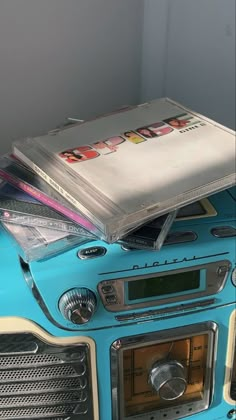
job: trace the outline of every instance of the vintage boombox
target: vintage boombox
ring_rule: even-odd
[[[235,212],[235,189],[230,189],[182,209],[161,251],[136,250],[119,244],[108,245],[100,241],[91,242],[50,259],[38,262],[26,263],[18,254],[4,230],[0,231],[1,270],[0,281],[0,420],[37,420],[171,420],[178,419],[205,420],[236,419],[236,353],[235,349],[236,329]]]

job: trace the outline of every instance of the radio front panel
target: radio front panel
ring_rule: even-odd
[[[54,420],[84,420],[84,416],[68,411],[74,408],[71,391],[75,398],[79,398],[79,389],[75,389],[70,382],[71,376],[78,382],[79,388],[86,386],[88,401],[92,402],[95,420],[122,420],[121,414],[131,420],[178,420],[186,418],[195,420],[225,420],[227,413],[235,408],[231,385],[226,398],[222,391],[225,381],[226,352],[230,317],[235,308],[235,303],[210,310],[200,310],[194,313],[182,314],[178,317],[124,324],[117,327],[89,330],[82,335],[76,331],[67,331],[56,327],[46,318],[34,313],[34,322],[18,318],[0,317],[0,333],[1,351],[0,358],[1,390],[5,391],[0,397],[0,420],[16,420],[14,409],[20,410],[26,403],[27,412],[17,411],[17,420]],[[58,405],[55,401],[58,396],[54,383],[63,378],[63,385],[59,392],[63,401],[60,416]],[[227,363],[231,373],[235,364],[232,357]],[[137,400],[140,402],[140,414],[134,414]],[[32,333],[36,339],[32,347]],[[30,294],[24,303],[30,303]],[[42,382],[46,387],[47,393],[42,389]],[[42,417],[43,409],[48,416]],[[73,360],[71,346],[75,352]],[[19,382],[23,387],[19,393]],[[235,376],[230,375],[232,384]]]
[[[87,384],[88,399],[99,406],[100,420],[122,420],[116,414],[118,409],[119,416],[125,407],[128,413],[133,412],[138,398],[142,407],[146,406],[146,412],[131,415],[129,420],[145,419],[160,420],[177,420],[187,418],[195,420],[212,420],[225,419],[228,412],[234,409],[235,401],[225,397],[222,391],[225,380],[225,365],[230,366],[232,359],[226,363],[226,350],[228,338],[228,329],[235,304],[230,304],[211,311],[201,311],[196,314],[187,314],[177,318],[165,319],[112,328],[90,331],[81,336],[75,331],[66,331],[56,328],[46,320],[35,317],[48,332],[46,333],[34,323],[20,319],[0,318],[1,349],[0,362],[2,378],[0,390],[5,390],[0,399],[0,420],[15,420],[13,409],[27,403],[28,415],[23,419],[38,420],[54,419],[49,415],[59,391],[64,399],[64,414],[55,418],[62,420],[84,420],[84,416],[78,415],[74,417],[66,410],[70,410],[72,406],[66,407],[72,396],[68,391],[76,391],[78,396],[78,389],[74,390],[70,383],[71,377],[79,382],[79,387],[83,388]],[[54,383],[60,381],[60,374],[64,379],[61,390],[56,390]],[[22,396],[19,390],[19,381],[25,389]],[[71,345],[75,351],[74,361],[71,355]],[[83,362],[86,353],[86,375]],[[37,412],[32,417],[32,404]],[[39,397],[34,400],[36,386]],[[88,390],[92,383],[92,397]],[[42,409],[48,416],[41,417]],[[118,376],[117,365],[123,378]],[[46,387],[47,393],[42,387],[42,382]],[[98,400],[96,389],[98,379]],[[42,370],[47,366],[47,374]],[[32,363],[38,372],[32,369]],[[16,405],[16,391],[18,398]],[[71,371],[66,373],[65,368]],[[46,401],[40,398],[41,394]]]
[[[176,222],[173,230],[176,243],[163,246],[159,252],[142,250],[123,249],[120,244],[108,245],[101,241],[91,242],[48,260],[28,264],[20,258],[10,238],[0,229],[1,270],[0,297],[0,420],[90,420],[213,420],[236,419],[235,406],[236,364],[235,353],[235,291],[236,281],[235,260],[236,254],[235,231],[235,198],[225,191],[208,198],[216,213],[202,217]],[[192,234],[183,236],[182,231]]]
[[[235,265],[235,237],[229,237],[220,239],[213,236],[205,225],[199,225],[197,230],[198,240],[192,243],[164,247],[158,252],[144,250],[124,251],[119,244],[109,245],[99,241],[89,243],[50,260],[42,262],[27,264],[21,261],[22,273],[30,291],[45,314],[55,324],[67,329],[84,331],[91,328],[99,328],[118,325],[122,322],[133,322],[134,318],[150,316],[169,316],[169,313],[179,313],[181,304],[184,311],[194,311],[201,306],[214,307],[234,301],[235,286],[232,281]],[[85,318],[85,322],[78,323],[74,322],[77,315],[69,314],[70,302],[84,302],[84,297],[90,308]],[[106,247],[105,255],[88,259],[79,259],[78,254],[81,250],[85,250],[87,245],[95,250]],[[52,263],[54,259],[54,263],[52,276]],[[147,316],[147,310],[152,312]],[[11,286],[6,284],[6,289]]]
[[[188,313],[202,307],[213,308],[233,301],[235,288],[231,280],[235,269],[235,236],[236,232],[235,213],[235,200],[227,190],[199,202],[197,208],[187,210],[174,225],[171,235],[177,242],[171,245],[171,240],[158,251],[125,249],[119,244],[108,245],[101,241],[94,241],[67,252],[52,259],[28,264],[18,258],[15,249],[11,253],[13,262],[7,263],[8,256],[6,252],[6,273],[10,269],[18,276],[24,278],[25,284],[34,297],[39,307],[51,322],[62,328],[82,331],[110,326],[117,326],[124,322],[128,323],[143,318],[166,316],[178,314],[181,308]],[[87,306],[78,317],[78,310],[70,310],[74,303]],[[4,293],[10,293],[10,285],[4,284]]]

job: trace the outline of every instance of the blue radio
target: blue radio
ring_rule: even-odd
[[[236,302],[235,239],[236,229],[235,214],[236,206],[235,189],[230,189],[182,209],[160,252],[134,249],[120,244],[108,245],[100,241],[92,242],[45,261],[27,263],[20,257],[4,231],[0,230],[1,270],[0,295],[0,420],[47,420],[172,420],[188,418],[192,420],[205,420],[236,419],[236,359],[235,352]]]

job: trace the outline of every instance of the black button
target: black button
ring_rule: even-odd
[[[110,296],[106,296],[106,303],[110,305],[110,304],[114,304],[117,303],[117,299],[115,295],[108,295]]]
[[[214,227],[211,231],[211,234],[216,237],[219,238],[223,238],[232,237],[236,236],[236,229],[234,227],[228,226],[223,226],[215,228]]]
[[[220,276],[224,276],[229,270],[229,266],[225,265],[223,266],[219,266],[217,270],[217,275]]]
[[[107,286],[102,286],[102,292],[105,294],[112,293],[114,291],[113,286],[109,285],[105,285]]]
[[[194,241],[197,239],[197,235],[195,232],[191,231],[184,231],[182,232],[173,232],[167,235],[167,236],[164,242],[164,245],[176,244],[181,243]]]
[[[133,247],[130,245],[123,244],[121,247],[122,250],[127,251],[139,251],[142,249]]]
[[[236,409],[233,409],[229,411],[227,415],[227,418],[234,420],[236,417]]]
[[[80,250],[77,254],[77,256],[81,259],[89,259],[103,256],[106,254],[107,250],[105,247],[97,246],[99,247],[93,246],[95,247],[91,247]]]

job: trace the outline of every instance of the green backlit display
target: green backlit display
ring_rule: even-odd
[[[172,294],[194,290],[199,288],[200,284],[200,271],[199,270],[195,271],[192,271],[163,276],[154,277],[136,280],[128,282],[128,297],[129,301],[148,298],[154,297],[158,298],[158,297],[163,295]]]

